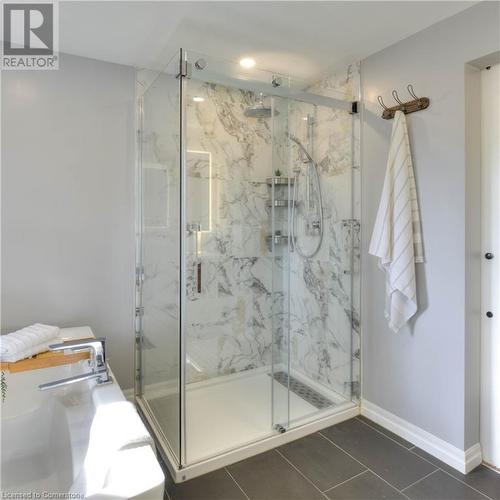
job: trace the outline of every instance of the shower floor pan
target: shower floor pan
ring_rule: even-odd
[[[141,399],[137,401],[143,415],[153,429],[161,453],[175,481],[181,482],[268,450],[340,422],[359,414],[359,406],[332,391],[318,390],[318,386],[293,373],[289,379],[285,372],[275,373],[274,381],[267,368],[263,368],[190,384],[186,388],[186,408],[185,459],[188,464],[179,470],[160,429],[175,424],[170,402],[173,395],[159,395],[145,404]],[[290,428],[283,433],[273,428],[272,417],[274,411],[274,422],[281,422],[290,411]],[[286,387],[290,383],[289,411]],[[275,396],[271,400],[271,390]],[[331,406],[325,407],[331,401]]]

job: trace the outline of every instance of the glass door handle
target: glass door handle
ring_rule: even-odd
[[[490,252],[486,252],[488,253],[485,253],[485,259],[490,260],[492,260],[494,258],[494,254]]]
[[[202,290],[202,266],[201,262],[198,262],[196,267],[197,267],[196,271],[197,275],[197,293],[201,294]]]

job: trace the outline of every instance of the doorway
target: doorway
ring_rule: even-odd
[[[480,438],[484,462],[500,470],[500,309],[499,305],[500,295],[500,219],[498,215],[500,211],[500,153],[499,148],[500,138],[499,117],[500,101],[499,97],[500,81],[500,65],[489,66],[481,72],[481,151],[482,187],[482,268],[481,273],[482,289],[481,362],[481,381]]]

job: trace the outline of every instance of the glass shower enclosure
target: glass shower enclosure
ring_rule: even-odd
[[[152,430],[175,479],[180,481],[257,452],[256,445],[277,446],[284,434],[316,424],[332,425],[331,417],[356,408],[359,389],[358,273],[359,221],[355,219],[356,147],[357,114],[351,98],[322,96],[309,86],[290,77],[257,70],[244,70],[236,64],[181,50],[161,72],[139,72],[137,200],[136,340],[136,403]]]

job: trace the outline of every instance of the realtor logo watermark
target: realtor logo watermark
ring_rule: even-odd
[[[1,70],[49,70],[58,69],[58,7],[57,2],[23,3],[16,3],[4,2],[2,10],[3,17],[2,28],[3,51],[1,62]]]

